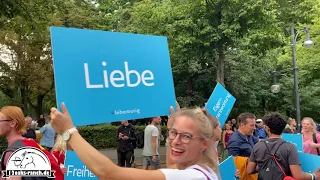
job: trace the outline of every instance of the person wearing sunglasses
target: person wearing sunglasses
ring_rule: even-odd
[[[63,135],[69,146],[77,155],[80,159],[99,179],[120,180],[126,179],[139,180],[174,180],[178,179],[191,180],[218,180],[218,169],[214,152],[210,147],[212,147],[213,128],[209,119],[202,111],[200,108],[192,109],[185,109],[178,112],[172,117],[172,126],[169,131],[169,136],[168,140],[169,148],[172,160],[176,163],[177,169],[172,169],[146,170],[120,167],[114,164],[109,158],[102,154],[83,139],[74,126],[71,118],[64,104],[61,105],[62,113],[55,108],[51,108],[52,127],[56,130],[56,132]]]
[[[64,176],[61,169],[59,165],[55,160],[52,154],[47,151],[36,142],[32,139],[28,139],[22,136],[22,135],[26,133],[26,124],[24,114],[21,108],[16,106],[5,106],[0,109],[0,136],[5,136],[8,143],[8,147],[2,155],[0,165],[1,163],[0,170],[6,170],[7,163],[14,151],[20,148],[25,147],[30,147],[35,148],[41,151],[47,155],[49,162],[50,160],[51,167],[55,172],[55,180],[63,180]],[[26,177],[15,176],[9,178],[11,179],[18,180],[22,179],[26,179]],[[39,179],[39,177],[28,177],[27,180],[32,180]],[[0,176],[0,180],[7,179]],[[44,179],[50,179],[48,178],[41,178]]]

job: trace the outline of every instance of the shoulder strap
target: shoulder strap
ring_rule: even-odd
[[[285,142],[286,144],[286,141],[282,141],[278,146],[274,153],[273,152],[274,156],[276,153],[282,144],[283,145]]]
[[[5,165],[6,167],[4,160],[5,160],[5,156],[7,152],[13,152],[16,150],[14,149],[8,149],[4,151],[1,158],[1,170],[5,170]]]
[[[317,144],[318,142],[316,137],[316,133],[313,133],[312,138],[313,136],[313,142]],[[320,156],[319,148],[316,148],[318,156]]]
[[[207,180],[211,180],[210,179],[206,174],[207,173],[204,173],[201,169],[197,168],[192,168],[194,169],[201,172],[206,176]]]

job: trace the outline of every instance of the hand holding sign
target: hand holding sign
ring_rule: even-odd
[[[67,130],[73,128],[73,123],[66,107],[64,103],[61,104],[62,113],[57,109],[53,107],[52,109],[51,107],[51,124],[53,129],[59,134],[61,134]]]
[[[174,115],[175,111],[173,107],[171,105],[170,110],[170,116],[168,118],[167,127],[170,128],[172,127],[173,123],[172,116]],[[181,109],[179,104],[176,100],[176,110],[177,112],[181,111]]]

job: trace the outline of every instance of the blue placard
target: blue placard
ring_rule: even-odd
[[[282,139],[295,145],[297,149],[298,152],[303,152],[303,141],[302,134],[296,134],[282,133]]]
[[[219,120],[221,128],[225,123],[225,122],[229,115],[231,111],[236,100],[220,83],[217,83],[217,84],[207,103],[205,107],[211,115],[216,117]]]
[[[168,115],[170,106],[175,106],[175,94],[167,39],[166,37],[101,31],[69,28],[51,27],[51,36],[54,67],[55,84],[58,108],[63,101],[65,103],[73,119],[76,126],[95,124],[125,120],[144,118],[164,115]]]
[[[83,163],[78,157],[75,152],[71,151],[67,151],[66,154],[65,165],[65,169],[66,167],[67,171],[65,174],[65,180],[70,180],[85,179],[96,180],[98,179]]]
[[[298,153],[301,164],[301,168],[304,172],[311,173],[315,172],[320,166],[320,156],[314,155],[313,154],[309,154],[298,152],[300,153]]]
[[[236,180],[237,178],[235,176],[236,171],[236,167],[235,165],[233,156],[229,156],[227,159],[220,163],[219,167],[219,171],[222,179],[225,180]]]

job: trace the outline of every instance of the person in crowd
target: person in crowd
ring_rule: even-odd
[[[201,108],[201,110],[204,114],[209,120],[213,129],[212,144],[213,148],[212,146],[210,149],[214,150],[210,152],[212,157],[215,157],[217,165],[218,163],[219,165],[219,155],[217,149],[217,144],[220,140],[222,131],[220,127],[220,123],[219,123],[218,119],[213,116],[210,115],[208,111],[204,108]],[[167,151],[167,161],[166,163],[168,168],[177,168],[176,164],[172,161],[170,151]],[[172,125],[172,118],[171,118],[174,114],[175,113],[173,108],[171,106],[170,111],[171,116],[170,114],[168,121],[169,124],[168,128],[169,130]],[[180,112],[181,110],[181,109],[178,103],[176,105],[177,112]],[[240,177],[240,172],[237,170],[235,173],[235,177]],[[218,173],[218,178],[221,179],[219,176],[219,174]]]
[[[159,148],[160,143],[158,142],[160,141],[159,130],[157,127],[161,122],[161,119],[158,115],[157,117],[153,117],[151,120],[151,123],[147,126],[146,127],[144,131],[144,139],[143,158],[143,169],[147,170],[149,167],[150,166],[154,169],[159,169],[161,166],[161,164],[158,150]]]
[[[117,151],[118,159],[118,165],[121,167],[131,167],[133,162],[132,162],[134,154],[134,146],[136,142],[137,138],[136,137],[136,131],[135,127],[126,120],[123,120],[122,122],[121,120],[121,124],[117,131],[118,141]]]
[[[264,123],[263,123],[262,119],[257,119],[256,122],[256,128],[254,132],[254,134],[257,138],[261,139],[265,139],[267,138],[267,134],[264,127]]]
[[[296,124],[297,126],[296,120],[292,118],[288,118],[287,123],[288,127],[286,127],[283,131],[283,133],[297,134],[298,132],[296,129]]]
[[[238,121],[239,127],[237,131],[233,133],[228,143],[227,149],[228,151],[229,156],[233,156],[235,161],[236,168],[240,171],[240,175],[242,179],[251,180],[256,180],[257,178],[257,174],[253,174],[249,175],[246,172],[246,167],[247,161],[252,151],[253,147],[259,140],[259,139],[252,135],[255,130],[256,126],[255,127],[256,119],[256,118],[254,114],[250,113],[243,113],[238,116]]]
[[[38,126],[38,127],[42,127],[46,124],[45,121],[45,117],[42,113],[40,116],[40,117],[37,122]]]
[[[65,141],[63,140],[62,136],[58,134],[56,137],[55,143],[53,149],[52,147],[52,152],[53,156],[56,160],[58,164],[59,164],[61,169],[63,173],[66,173],[66,168],[64,167],[65,161],[65,157],[67,149],[67,145]]]
[[[159,148],[161,143],[164,139],[164,137],[162,133],[162,127],[161,129],[162,122],[162,118],[160,124],[156,126],[158,128],[159,132],[159,139],[158,144],[159,142]]]
[[[212,128],[213,134],[212,141],[214,142],[212,147],[214,154],[217,158],[216,157],[217,163],[218,165],[221,159],[219,156],[218,151],[218,147],[217,149],[218,144],[221,139],[222,130],[221,130],[219,121],[218,120],[218,119],[213,116],[210,115],[208,111],[204,108],[201,108],[202,111],[209,119],[211,123],[213,130]]]
[[[5,106],[0,109],[0,136],[5,136],[8,143],[8,147],[2,155],[1,160],[0,172],[6,169],[7,162],[14,151],[20,148],[25,147],[32,147],[40,150],[45,153],[49,160],[51,165],[51,169],[55,171],[56,180],[63,180],[63,174],[58,164],[55,160],[51,153],[47,151],[37,144],[34,140],[23,137],[22,134],[25,134],[26,130],[26,124],[23,111],[19,107],[15,106]],[[9,178],[11,179],[19,180],[23,178],[18,176]],[[29,180],[34,180],[39,179],[39,177],[28,177]],[[1,176],[0,179],[8,179]]]
[[[56,135],[56,134],[50,122],[50,118],[48,116],[45,120],[45,122],[46,124],[40,128],[39,132],[43,135],[42,136],[40,140],[40,145],[48,151],[51,152],[52,147],[53,148]]]
[[[228,155],[227,146],[229,141],[231,137],[234,132],[232,130],[232,126],[229,124],[225,124],[225,127],[222,134],[222,138],[223,148],[224,148],[222,160],[223,160],[227,159]]]
[[[231,121],[232,127],[232,131],[235,131],[233,132],[237,131],[238,127],[236,119],[232,119]]]
[[[316,132],[316,127],[315,123],[313,119],[309,117],[305,117],[302,121],[303,139],[303,149],[304,153],[312,154],[320,156],[320,134]]]
[[[218,180],[218,167],[216,163],[216,158],[212,154],[213,151],[209,148],[212,144],[213,132],[211,122],[201,110],[197,109],[186,109],[176,113],[172,118],[172,125],[168,133],[168,141],[171,158],[176,164],[177,169],[161,169],[150,171],[132,168],[123,168],[116,165],[107,157],[94,148],[87,142],[82,137],[75,129],[70,116],[64,104],[61,104],[62,113],[55,108],[51,108],[52,127],[60,134],[71,134],[67,140],[69,146],[78,156],[87,167],[96,175],[98,179],[121,180],[125,179],[142,180],[175,180],[179,179],[190,180]]]
[[[318,170],[312,174],[304,173],[301,168],[301,164],[299,159],[297,150],[294,144],[285,141],[280,137],[286,125],[284,118],[278,113],[272,113],[267,115],[263,118],[266,126],[266,131],[269,137],[267,140],[258,142],[254,147],[248,162],[247,171],[248,174],[257,173],[259,174],[258,180],[283,180],[285,175],[293,177],[294,179],[305,180],[313,180],[314,177],[318,177],[315,179],[320,179],[320,171]],[[274,154],[276,160],[272,159],[272,154]],[[279,165],[276,164],[279,163]]]
[[[22,136],[28,138],[35,140],[36,140],[36,134],[35,130],[31,128],[32,120],[32,118],[28,116],[28,117],[25,118],[26,126],[26,133]]]

